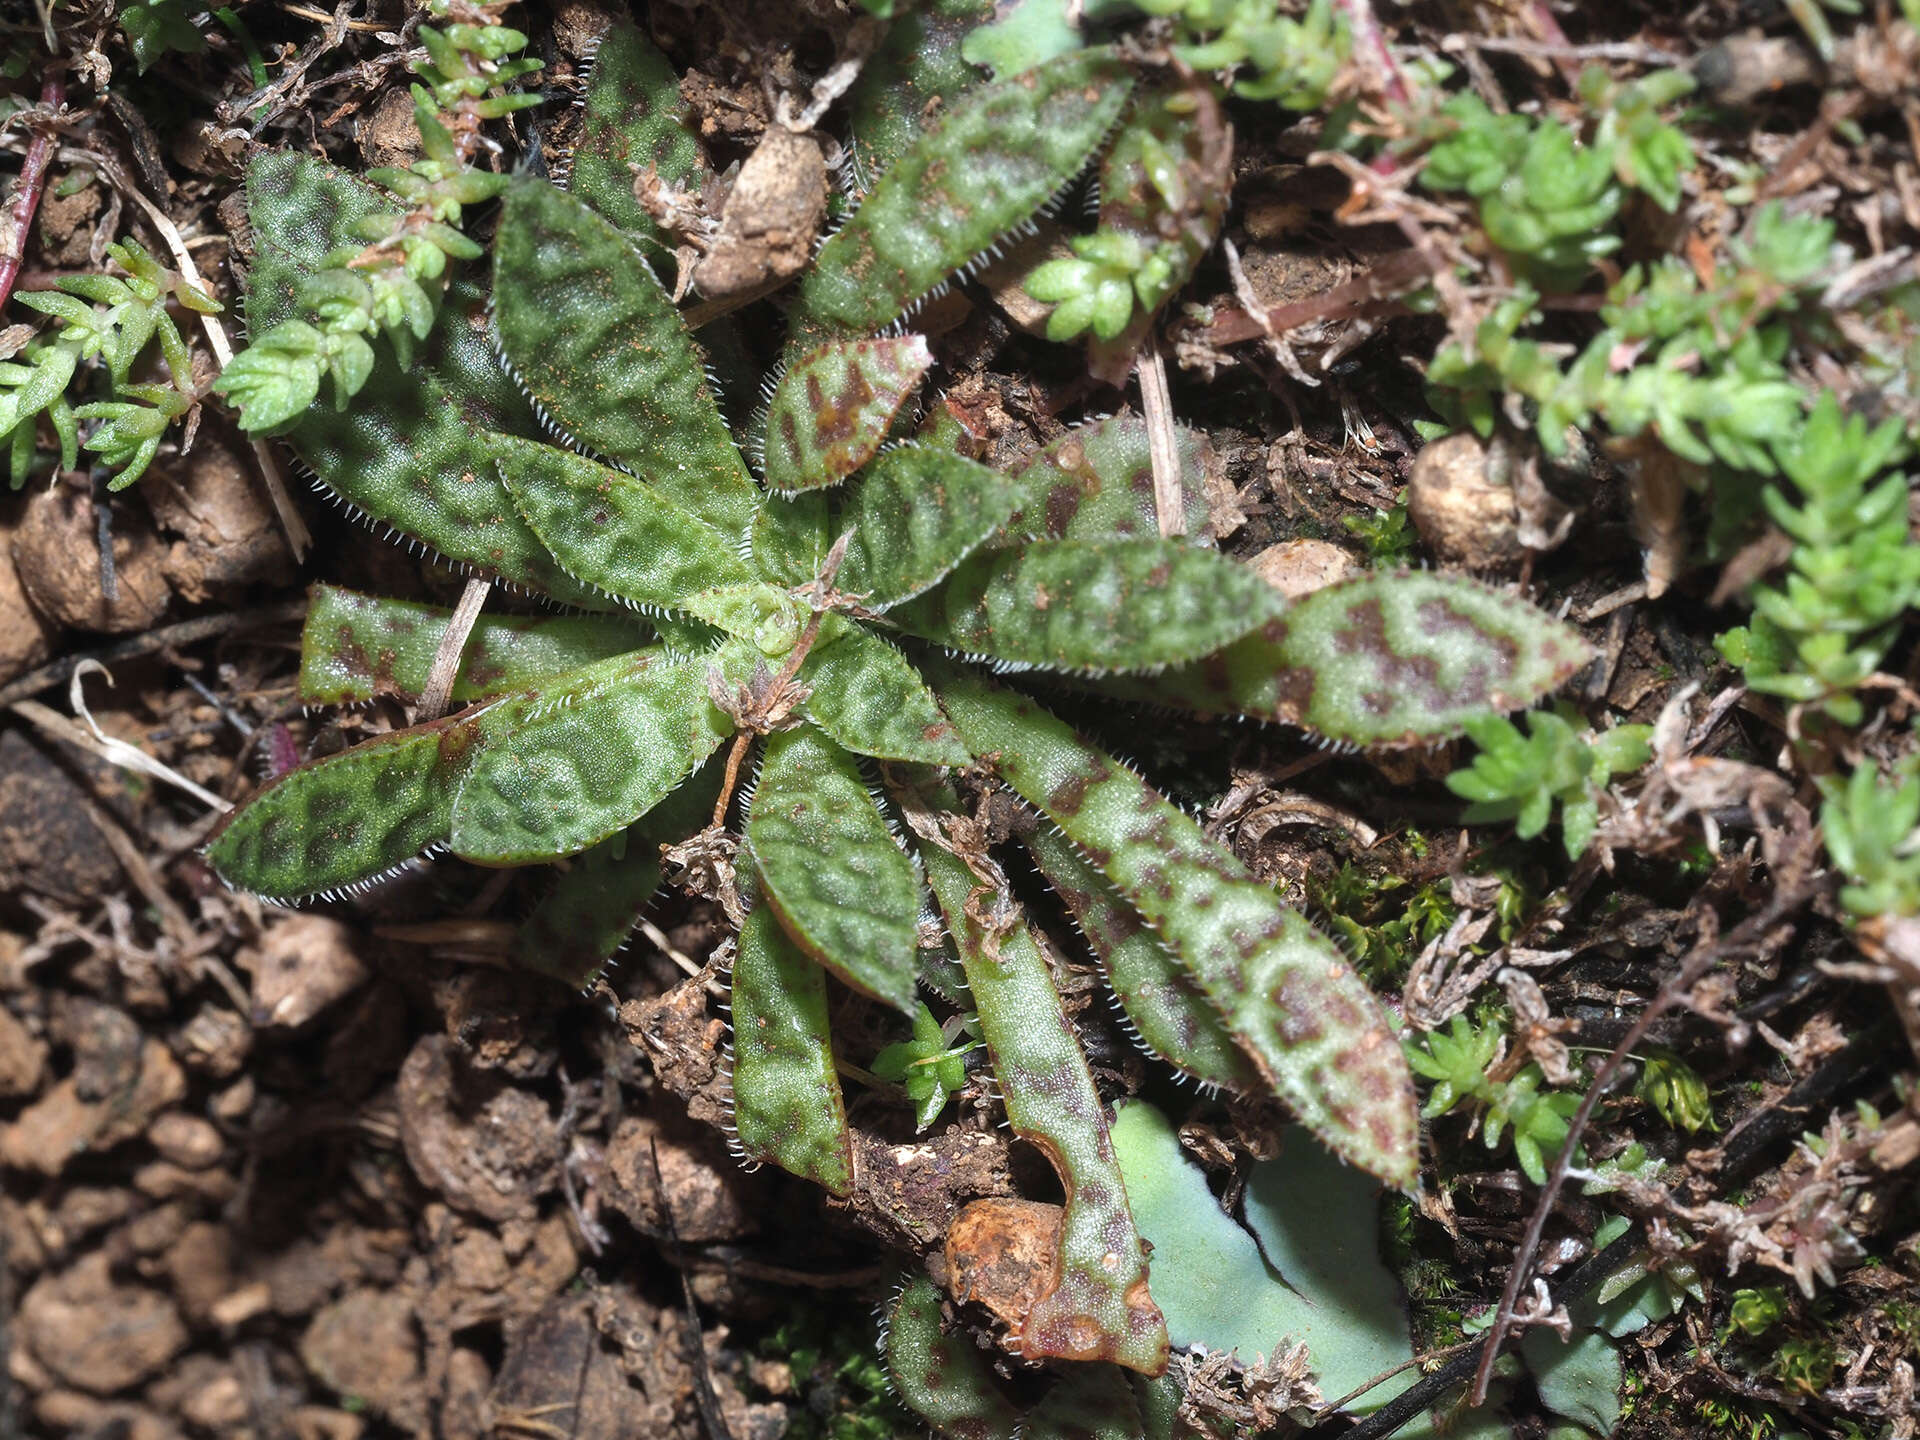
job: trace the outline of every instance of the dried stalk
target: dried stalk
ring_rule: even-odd
[[[447,712],[465,646],[492,586],[487,579],[469,579],[456,608],[438,644],[415,717],[415,724],[437,720]]]
[[[276,606],[250,611],[234,611],[197,617],[135,635],[88,653],[67,655],[33,671],[0,688],[0,707],[5,707],[66,682],[82,666],[91,662],[107,665],[196,642],[234,630],[302,620],[308,607],[305,598]]]
[[[1160,534],[1166,539],[1182,535],[1186,532],[1185,501],[1166,370],[1156,340],[1150,335],[1141,349],[1137,367],[1148,438],[1156,516]]]
[[[1636,1018],[1591,1079],[1579,1107],[1569,1123],[1567,1136],[1536,1202],[1482,1350],[1468,1397],[1468,1404],[1476,1407],[1484,1403],[1500,1347],[1513,1322],[1518,1298],[1527,1285],[1538,1246],[1585,1129],[1602,1096],[1626,1058],[1663,1014],[1687,1005],[1690,992],[1716,962],[1729,953],[1758,947],[1773,927],[1812,898],[1820,882],[1805,880],[1782,893],[1777,891],[1765,910],[1743,922],[1727,935],[1703,938],[1690,952],[1679,969]]]

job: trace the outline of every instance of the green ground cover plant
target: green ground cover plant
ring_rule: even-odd
[[[109,488],[121,489],[139,480],[174,422],[191,419],[203,398],[186,343],[167,307],[171,301],[200,314],[217,314],[222,307],[211,296],[162,265],[132,239],[110,245],[107,252],[124,273],[63,277],[56,290],[21,292],[19,303],[52,318],[56,325],[0,363],[0,443],[7,447],[10,482],[15,490],[25,485],[34,462],[39,423],[43,418],[58,439],[61,468],[76,467],[82,447],[113,473]],[[110,397],[74,405],[67,394],[76,377],[97,369],[104,376]],[[156,346],[164,366],[165,384],[134,379],[135,366]],[[79,430],[83,421],[95,421],[83,441]]]
[[[1574,633],[1520,602],[1461,578],[1381,572],[1290,602],[1195,538],[1163,538],[1137,481],[1150,467],[1145,427],[1126,416],[1076,429],[1013,474],[973,461],[907,409],[930,358],[911,326],[915,304],[1045,206],[1106,144],[1107,164],[1185,113],[1134,105],[1132,76],[1113,51],[1087,47],[966,93],[896,155],[797,283],[788,356],[747,452],[722,415],[700,351],[633,235],[595,207],[594,171],[575,156],[571,190],[531,176],[503,181],[484,325],[444,321],[357,369],[366,384],[342,409],[253,393],[249,422],[280,426],[324,486],[367,517],[489,577],[578,606],[576,617],[482,622],[485,677],[462,671],[451,693],[472,706],[286,773],[225,823],[208,856],[232,885],[289,901],[364,885],[432,850],[495,866],[575,858],[521,953],[574,986],[591,983],[661,877],[661,846],[738,920],[731,972],[733,1136],[741,1153],[847,1194],[854,1178],[828,1005],[828,979],[928,1027],[923,995],[975,1019],[1012,1126],[1050,1156],[1067,1194],[1057,1281],[1016,1327],[1019,1352],[1164,1371],[1169,1349],[1085,1057],[974,806],[1001,786],[1044,820],[1032,859],[1073,907],[1143,1045],[1210,1086],[1277,1094],[1336,1154],[1399,1186],[1418,1166],[1412,1085],[1383,1013],[1337,948],[1127,766],[990,672],[1055,672],[1084,691],[1122,677],[1128,694],[1183,708],[1289,720],[1351,745],[1426,743],[1549,692],[1587,656]],[[387,196],[311,160],[258,160],[249,184],[258,249],[248,316],[256,335],[279,334],[353,236],[403,222]],[[448,617],[343,592],[319,591],[307,625],[303,692],[313,700],[412,690],[437,653]],[[636,32],[620,31],[603,48],[595,88],[632,84],[651,62]],[[930,1119],[952,1089],[954,1058],[929,1052],[921,1115]],[[599,921],[555,947],[550,917],[585,902]],[[479,316],[479,287],[453,279],[440,308]]]
[[[1005,1127],[1019,1143],[1001,1186],[1058,1213],[1018,1308],[980,1305],[931,1254],[882,1305],[877,1359],[846,1322],[797,1311],[763,1342],[835,1440],[895,1433],[906,1413],[966,1440],[1265,1434],[1355,1415],[1360,1432],[1570,1440],[1700,1423],[1713,1433],[1792,1434],[1806,1416],[1893,1415],[1912,1315],[1897,1306],[1845,1337],[1831,1319],[1851,1270],[1911,1261],[1884,1233],[1911,1091],[1797,1094],[1872,1034],[1844,980],[1883,988],[1920,1046],[1920,800],[1910,615],[1920,590],[1911,501],[1920,305],[1901,205],[1859,181],[1919,126],[1920,9],[1794,2],[1773,29],[1808,37],[1796,134],[1762,131],[1726,80],[1739,55],[1688,54],[1671,33],[1539,6],[1390,7],[1357,0],[869,0],[831,8],[832,68],[617,17],[578,71],[542,17],[499,3],[434,0],[379,42],[411,97],[418,159],[354,175],[339,143],[244,147],[246,347],[216,379],[192,363],[181,315],[219,307],[130,239],[35,292],[0,364],[0,422],[13,484],[92,461],[95,486],[129,486],[222,402],[248,437],[284,446],[345,514],[458,574],[438,603],[388,597],[371,563],[310,588],[296,700],[369,711],[246,794],[200,853],[232,889],[283,906],[360,897],[431,861],[501,906],[500,959],[604,1002],[620,952],[665,893],[724,932],[704,967],[671,950],[722,1047],[714,1113],[737,1160],[843,1216],[865,1204],[863,1147]],[[134,71],[243,58],[265,116],[271,70],[243,15],[154,2],[111,10]],[[1412,439],[1479,447],[1477,532],[1452,546],[1418,496],[1426,456]],[[1818,1118],[1770,1180],[1715,1186],[1774,1107]],[[1282,588],[1284,551],[1305,541],[1359,558],[1330,583]],[[1022,373],[984,402],[965,389],[1008,353]],[[1590,573],[1555,550],[1575,526],[1603,558]],[[1102,411],[1137,376],[1143,413]],[[1492,1334],[1472,1382],[1453,1358]],[[1658,1371],[1686,1344],[1689,1382]]]

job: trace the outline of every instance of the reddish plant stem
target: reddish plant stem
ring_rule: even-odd
[[[1542,41],[1563,46],[1570,46],[1570,41],[1548,5],[1542,0],[1532,0],[1528,7],[1528,18]]]
[[[849,529],[833,544],[817,578],[797,594],[811,595],[812,615],[782,670],[758,697],[758,718],[739,717],[740,728],[729,752],[724,780],[713,814],[712,827],[722,828],[747,749],[755,735],[771,733],[778,719],[770,723],[769,717],[783,717],[793,706],[786,703],[798,672],[815,644],[826,612],[833,608],[832,587],[854,532]]]
[[[1549,44],[1571,49],[1571,43],[1545,0],[1532,0],[1526,11],[1526,18],[1541,40]],[[1564,82],[1571,88],[1577,86],[1581,67],[1577,61],[1564,53],[1551,57]]]
[[[1393,57],[1368,0],[1336,0],[1337,8],[1345,14],[1357,51],[1368,55],[1370,64],[1378,73],[1384,95],[1390,102],[1407,103],[1411,94],[1400,69]]]
[[[1372,9],[1371,0],[1335,0],[1336,7],[1347,19],[1356,54],[1365,57],[1362,66],[1378,80],[1381,94],[1390,102],[1405,105],[1411,100],[1412,92],[1399,65],[1394,58]],[[1393,157],[1384,149],[1368,166],[1376,174],[1391,175],[1395,168]]]
[[[44,126],[36,126],[7,214],[8,233],[0,239],[0,309],[9,299],[22,263],[31,232],[31,227],[44,186],[46,176],[55,148],[51,131]],[[44,80],[39,103],[42,108],[56,112],[65,97],[64,82],[56,71]]]

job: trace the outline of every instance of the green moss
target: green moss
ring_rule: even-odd
[[[910,1431],[914,1420],[890,1393],[885,1369],[874,1349],[871,1323],[861,1312],[846,1305],[796,1304],[778,1326],[756,1344],[755,1353],[764,1359],[785,1364],[791,1373],[793,1390],[789,1396],[772,1396],[790,1400],[787,1440],[887,1440]]]

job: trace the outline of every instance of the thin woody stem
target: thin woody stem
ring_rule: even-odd
[[[1477,1341],[1467,1340],[1419,1354],[1376,1374],[1338,1398],[1321,1404],[1312,1414],[1315,1419],[1338,1413],[1356,1399],[1407,1369],[1418,1367],[1422,1369],[1474,1347]]]
[[[1415,248],[1393,252],[1359,277],[1332,287],[1313,298],[1277,305],[1258,318],[1239,306],[1221,309],[1200,336],[1213,346],[1235,344],[1276,332],[1280,333],[1319,320],[1344,317],[1370,306],[1397,305],[1394,297],[1418,285],[1432,272],[1434,261]]]
[[[1136,363],[1144,415],[1146,420],[1157,526],[1163,539],[1183,535],[1186,529],[1185,498],[1168,382],[1163,359],[1153,335],[1148,336]]]
[[[740,768],[746,752],[757,732],[742,729],[735,737],[729,752],[725,774],[712,816],[712,827],[718,829],[724,825],[725,816],[737,783]]]
[[[1747,919],[1727,935],[1702,939],[1632,1024],[1590,1080],[1536,1203],[1514,1260],[1492,1325],[1487,1332],[1466,1402],[1475,1408],[1484,1403],[1501,1345],[1514,1323],[1519,1297],[1528,1282],[1547,1219],[1566,1180],[1589,1119],[1623,1061],[1662,1015],[1686,1004],[1688,994],[1718,960],[1732,952],[1752,951],[1778,923],[1808,901],[1819,887],[1804,882],[1784,894],[1776,894],[1765,910]]]
[[[817,577],[802,593],[810,592],[811,616],[792,652],[769,692],[770,699],[779,695],[791,683],[817,639],[824,617],[832,608],[832,584],[843,561],[853,533],[850,529],[841,535],[831,548]]]
[[[455,611],[439,641],[415,719],[417,723],[437,720],[446,713],[457,678],[465,646],[492,587],[489,580],[475,578],[469,580]]]

